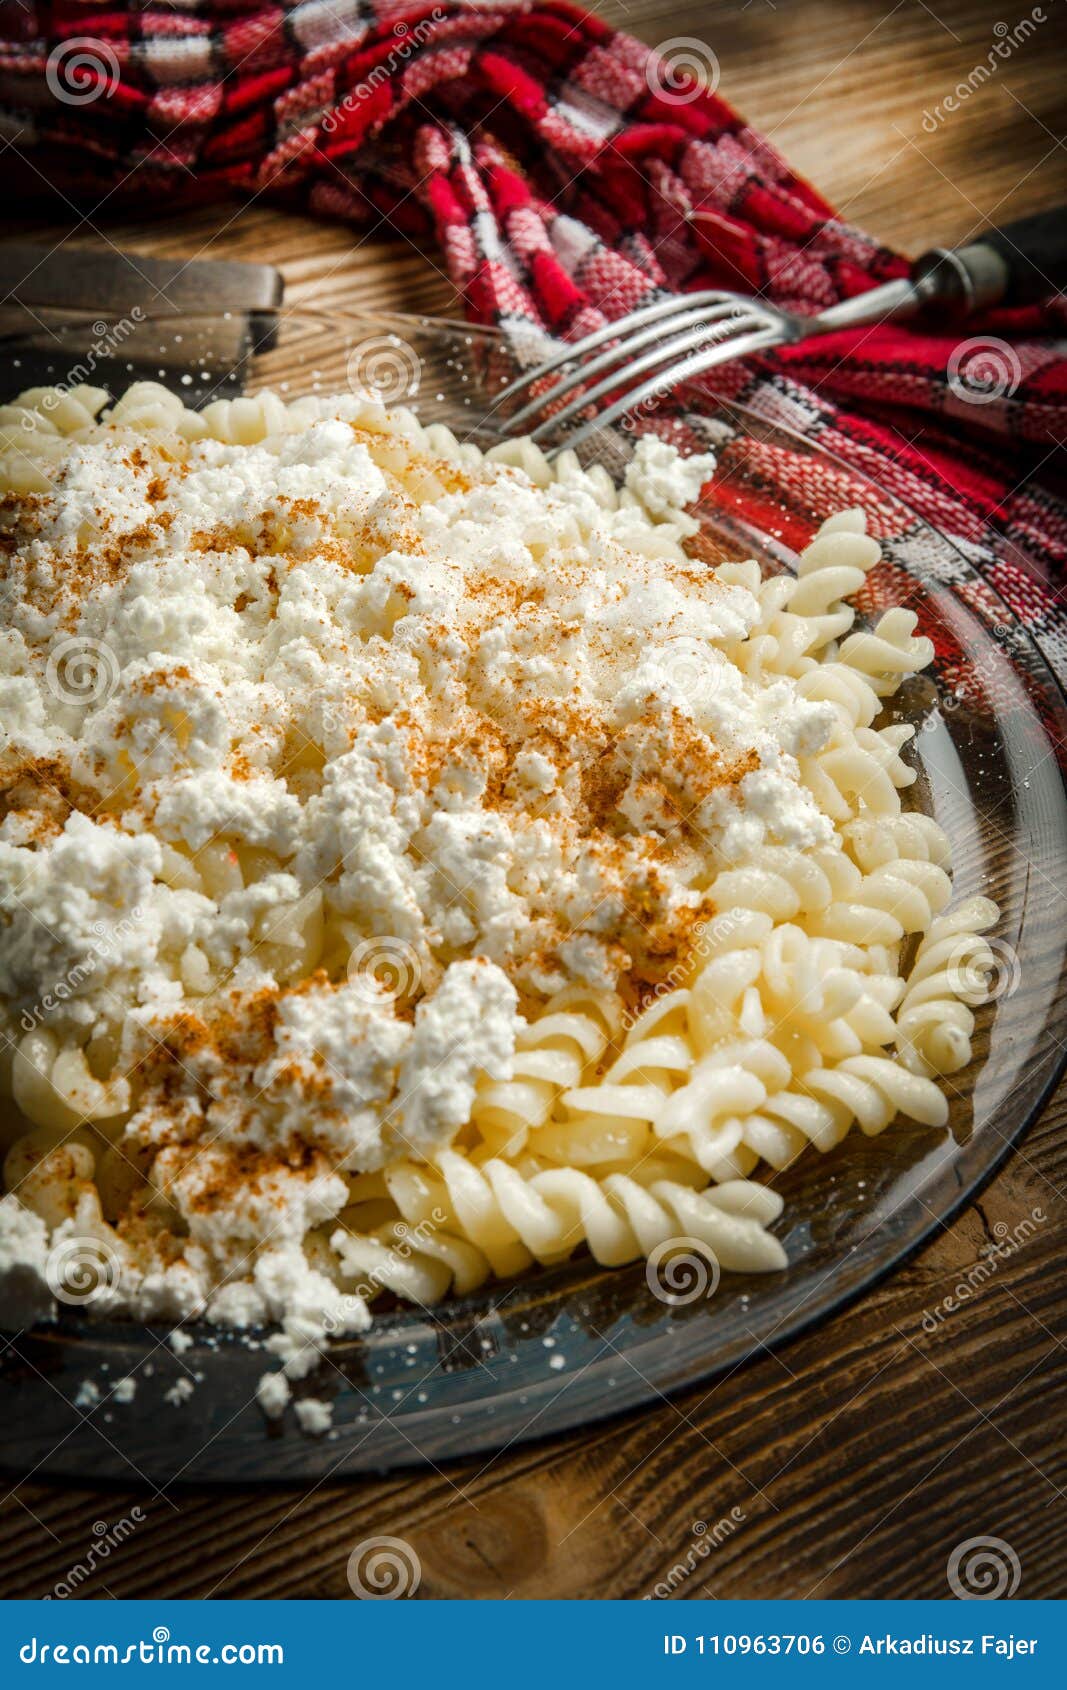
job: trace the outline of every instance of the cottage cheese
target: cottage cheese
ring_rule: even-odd
[[[360,1330],[367,1317],[303,1255],[301,1240],[342,1211],[349,1177],[450,1144],[485,1079],[507,1079],[523,1018],[568,984],[635,991],[667,974],[703,909],[709,860],[742,860],[767,843],[818,844],[829,826],[800,782],[796,757],[825,741],[833,711],[798,699],[790,680],[761,691],[716,648],[744,638],[758,616],[754,596],[684,556],[677,542],[694,526],[683,514],[713,464],[641,441],[619,502],[576,472],[543,489],[514,467],[421,461],[341,401],[304,408],[304,424],[252,446],[100,431],[72,447],[49,492],[7,502],[9,548],[0,665],[7,814],[0,828],[0,1002],[9,1041],[35,1030],[34,1060],[15,1059],[14,1097],[33,1122],[75,1124],[79,1111],[115,1122],[109,1143],[86,1144],[126,1193],[95,1210],[74,1169],[61,1224],[109,1237],[119,1260],[100,1302],[149,1315],[282,1322],[281,1357],[294,1375],[325,1330]],[[278,1413],[280,1387],[269,1386],[263,1406]]]
[[[332,1404],[313,1397],[306,1397],[297,1401],[294,1406],[297,1419],[301,1429],[310,1436],[322,1436],[332,1427]]]

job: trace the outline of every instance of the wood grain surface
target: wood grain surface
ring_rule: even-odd
[[[1065,1213],[1067,1092],[1062,1092],[981,1198],[894,1278],[827,1325],[717,1384],[623,1420],[492,1459],[292,1491],[179,1489],[167,1494],[30,1482],[12,1488],[0,1508],[0,1594],[44,1596],[88,1553],[98,1521],[113,1525],[139,1506],[145,1520],[80,1590],[84,1596],[349,1597],[345,1563],[355,1544],[380,1533],[407,1539],[422,1562],[421,1597],[949,1597],[945,1562],[963,1538],[1001,1537],[1020,1560],[1022,1597],[1067,1595],[1065,1407],[1067,1384],[1062,1228]],[[940,123],[935,109],[1029,8],[980,0],[800,0],[792,5],[603,0],[602,13],[650,42],[701,36],[719,57],[722,91],[853,219],[907,250],[963,238],[988,219],[1002,220],[1067,198],[1065,6],[1046,0],[1041,29]],[[70,246],[108,241],[149,254],[266,259],[283,269],[289,303],[455,313],[451,286],[431,258],[398,238],[369,236],[254,205],[210,207],[179,217],[66,219],[44,204],[19,207],[10,228]],[[929,1333],[921,1321],[1001,1233],[1036,1208],[1049,1219],[960,1310]]]

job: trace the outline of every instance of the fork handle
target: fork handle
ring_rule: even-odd
[[[1067,289],[1067,205],[1026,217],[989,231],[975,242],[958,249],[934,249],[918,258],[912,273],[923,307],[933,307],[951,316],[963,317],[996,305],[1019,306],[1034,303]]]

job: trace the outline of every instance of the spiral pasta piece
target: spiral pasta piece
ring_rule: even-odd
[[[881,864],[859,880],[846,900],[837,900],[808,923],[811,932],[859,945],[895,946],[905,934],[925,931],[951,896],[951,883],[945,870],[928,861],[901,858]]]
[[[695,1064],[682,1084],[663,1104],[652,1123],[656,1137],[670,1144],[683,1137],[693,1158],[714,1179],[720,1181],[749,1174],[757,1159],[744,1142],[744,1118],[763,1104],[771,1090],[787,1085],[791,1070],[787,1059],[772,1043],[763,1039],[742,1040],[725,1043]]]
[[[108,426],[124,428],[150,435],[156,433],[176,433],[187,439],[203,438],[210,433],[210,428],[201,414],[187,409],[178,395],[158,383],[144,381],[131,384],[120,398],[101,418]]]
[[[212,437],[228,444],[254,445],[273,434],[283,431],[287,425],[287,413],[283,400],[267,389],[259,394],[215,401],[209,404],[199,414]]]
[[[882,1132],[898,1114],[930,1126],[943,1126],[948,1116],[948,1104],[944,1094],[931,1080],[912,1073],[888,1056],[865,1054],[848,1058],[833,1067],[810,1071],[802,1077],[803,1086],[836,1114],[842,1138],[854,1121],[868,1137]]]
[[[8,1189],[16,1193],[20,1202],[40,1216],[52,1228],[73,1217],[87,1199],[96,1217],[100,1215],[99,1198],[94,1184],[95,1158],[92,1149],[83,1139],[65,1136],[59,1140],[54,1132],[39,1128],[15,1141],[4,1161],[4,1181]]]
[[[882,707],[882,701],[866,677],[843,663],[828,661],[817,664],[803,674],[797,681],[797,693],[808,702],[822,702],[832,705],[844,730],[869,729]]]
[[[570,987],[549,999],[542,1014],[519,1031],[510,1079],[483,1083],[475,1098],[472,1120],[492,1154],[517,1155],[525,1146],[528,1134],[545,1124],[559,1096],[577,1085],[585,1072],[597,1062],[621,1024],[621,1003],[615,994]]]
[[[868,873],[901,860],[933,863],[948,873],[951,861],[951,853],[948,839],[940,825],[931,817],[915,812],[877,821],[861,818],[846,825],[841,832],[846,849],[863,872]]]
[[[846,1135],[851,1122],[846,1112],[800,1089],[800,1081],[768,1097],[759,1110],[745,1118],[743,1125],[743,1142],[753,1155],[777,1170],[783,1170],[810,1145],[824,1154],[836,1147]]]
[[[855,612],[845,601],[862,586],[867,574],[880,560],[880,550],[876,542],[864,533],[841,529],[828,531],[824,528],[800,555],[797,565],[797,574],[788,599],[790,612],[796,617],[808,619],[812,625],[807,651],[820,650],[846,633],[854,624]]]
[[[932,921],[916,953],[896,1019],[896,1043],[902,1060],[913,1073],[927,1075],[956,1073],[970,1062],[975,1019],[972,1007],[988,998],[990,977],[996,972],[997,957],[981,933],[995,922],[997,910],[990,900],[974,897],[951,914]]]
[[[446,1151],[428,1173],[406,1167],[391,1170],[386,1179],[399,1209],[413,1225],[426,1226],[429,1201],[446,1215],[439,1228],[482,1249],[494,1272],[503,1277],[523,1270],[532,1259],[547,1265],[565,1259],[584,1243],[602,1264],[613,1267],[640,1258],[659,1245],[681,1236],[696,1237],[713,1251],[722,1268],[742,1272],[764,1272],[785,1264],[783,1248],[766,1229],[782,1210],[781,1198],[769,1189],[741,1181],[696,1192],[689,1186],[659,1179],[647,1187],[619,1173],[597,1180],[574,1168],[546,1169],[526,1174],[504,1160],[492,1159],[478,1168],[458,1153]]]
[[[77,1047],[59,1048],[53,1035],[42,1027],[23,1036],[15,1050],[10,1082],[14,1101],[27,1119],[42,1127],[72,1129],[87,1120],[103,1120],[123,1114],[130,1106],[130,1088],[124,1077],[116,1076],[105,1085],[90,1072],[84,1049]]]
[[[0,406],[0,428],[18,427],[24,432],[71,437],[91,427],[107,399],[107,390],[77,383],[69,388],[39,387],[24,390],[14,404]]]
[[[886,697],[897,691],[902,680],[931,664],[934,654],[933,644],[927,637],[914,635],[918,619],[914,612],[898,607],[884,613],[873,630],[853,633],[841,645],[838,660],[862,673],[879,696]]]

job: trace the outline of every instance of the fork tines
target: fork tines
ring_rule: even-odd
[[[509,435],[527,433],[541,445],[565,431],[564,445],[575,446],[594,430],[606,426],[718,364],[783,340],[780,315],[741,296],[715,290],[657,300],[568,346],[517,379],[499,395],[498,405],[536,390],[505,422]],[[612,403],[574,428],[566,425],[610,394]]]

